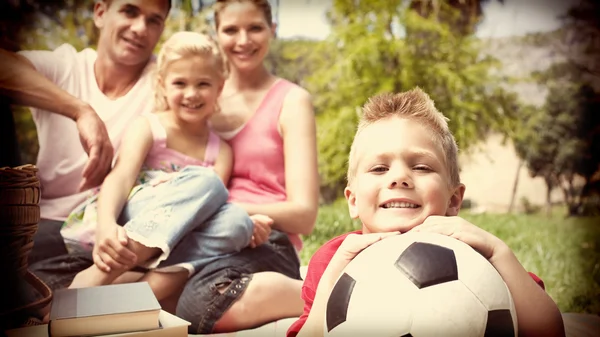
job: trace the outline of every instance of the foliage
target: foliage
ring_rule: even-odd
[[[489,1],[483,0],[411,0],[409,6],[413,10],[423,17],[432,19],[444,21],[452,30],[455,34],[470,35],[475,31],[477,25],[483,17],[483,10],[482,5]],[[444,6],[449,6],[456,10],[450,13],[439,9]],[[504,0],[496,0],[501,3],[504,3]]]
[[[322,42],[308,39],[297,38],[295,39],[277,39],[272,42],[270,51],[265,60],[266,67],[276,75],[287,79],[305,88],[309,88],[311,84],[307,81],[310,75],[320,71],[320,67],[325,66],[324,60],[327,56],[317,51],[324,47]]]
[[[323,189],[338,190],[332,197],[339,196],[345,179],[347,157],[354,132],[358,110],[370,96],[383,92],[400,92],[419,86],[434,98],[437,106],[450,120],[450,126],[462,150],[467,151],[491,130],[507,133],[515,122],[515,97],[506,93],[498,84],[501,80],[491,73],[500,65],[493,58],[482,55],[480,42],[474,37],[456,33],[446,22],[427,18],[414,11],[403,6],[403,1],[364,1],[336,0],[328,16],[332,24],[332,34],[318,52],[322,55],[327,55],[327,65],[308,79],[313,92],[318,92],[315,103],[319,116],[319,139],[320,169]],[[460,14],[442,1],[438,10],[448,17]]]
[[[599,107],[598,94],[590,85],[561,81],[556,81],[548,84],[548,93],[545,105],[540,109],[533,109],[525,117],[524,128],[525,132],[515,139],[515,147],[519,155],[525,160],[532,177],[543,177],[548,187],[548,195],[554,187],[561,187],[570,213],[576,213],[582,203],[581,192],[574,187],[574,180],[576,175],[582,176],[587,184],[598,168],[600,161],[599,147],[600,121],[597,112]]]
[[[570,33],[566,35],[564,41],[565,47],[563,51],[568,58],[570,63],[584,73],[592,75],[596,77],[600,77],[600,62],[598,58],[600,54],[600,4],[594,0],[583,0],[569,10],[565,18],[566,28]]]
[[[35,13],[35,24],[23,31],[20,37],[20,44],[22,49],[54,49],[64,43],[70,43],[78,50],[88,47],[95,47],[98,36],[98,32],[94,24],[92,15],[93,11],[94,0],[64,0],[62,7],[51,12],[39,12]]]
[[[180,31],[193,31],[201,33],[211,33],[210,25],[211,25],[210,7],[205,6],[202,1],[199,2],[200,6],[197,10],[193,8],[191,0],[184,0],[179,7],[172,8],[170,14],[165,23],[165,27],[162,35],[154,50],[155,54],[159,52],[162,45],[173,33]]]
[[[562,216],[564,209],[554,209],[551,217],[540,215],[508,214],[473,214],[461,211],[461,216],[467,220],[502,239],[513,251],[525,269],[541,277],[545,284],[547,292],[554,300],[562,312],[575,312],[600,314],[600,269],[597,264],[600,259],[600,229],[597,225],[600,217],[570,218],[565,220]],[[360,223],[349,218],[347,205],[342,199],[330,205],[322,206],[319,211],[316,227],[310,235],[304,237],[304,247],[301,253],[302,265],[307,265],[314,252],[327,241],[346,232],[360,229]]]
[[[533,79],[548,91],[545,104],[539,111],[526,115],[523,135],[515,140],[517,152],[526,162],[532,176],[543,177],[548,187],[548,195],[553,188],[561,188],[570,215],[600,212],[600,188],[592,176],[600,169],[600,118],[597,112],[600,107],[600,90],[598,83],[600,74],[597,56],[600,33],[597,16],[600,6],[590,1],[582,1],[571,9],[565,18],[567,23],[564,28],[545,36],[536,36],[529,41],[534,46],[547,46],[563,57],[547,69],[532,74]],[[578,188],[574,182],[577,177],[583,178],[583,188]]]

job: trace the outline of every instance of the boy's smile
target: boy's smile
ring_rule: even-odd
[[[453,215],[462,198],[462,193],[455,193],[459,189],[450,189],[449,174],[443,149],[429,128],[414,120],[396,117],[389,117],[366,127],[358,136],[356,152],[356,176],[346,191],[351,216],[360,218],[363,224],[363,233],[374,232],[407,231],[420,224],[430,215]]]

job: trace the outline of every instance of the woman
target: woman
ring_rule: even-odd
[[[232,257],[220,260],[204,268],[188,282],[178,302],[177,315],[191,322],[190,333],[209,333],[242,330],[283,318],[298,316],[302,313],[301,286],[298,252],[303,246],[299,236],[309,234],[313,229],[318,209],[318,177],[315,122],[310,95],[302,88],[270,73],[263,64],[275,32],[268,0],[223,0],[215,3],[215,18],[217,38],[230,63],[230,78],[226,81],[219,103],[222,112],[211,119],[212,128],[231,144],[234,155],[234,166],[229,187],[230,201],[244,207],[250,215],[255,215],[255,229],[250,247]]]

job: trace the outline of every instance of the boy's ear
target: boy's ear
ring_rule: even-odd
[[[466,187],[464,184],[459,184],[454,190],[454,191],[450,199],[446,214],[448,216],[457,216],[460,210],[462,203]]]
[[[352,191],[351,187],[347,186],[344,191],[344,194],[347,200],[349,211],[350,216],[353,220],[358,218],[358,212],[356,203],[356,199],[355,195]]]

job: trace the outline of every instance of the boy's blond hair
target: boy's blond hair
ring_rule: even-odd
[[[162,111],[169,109],[164,90],[164,83],[160,82],[165,78],[168,66],[175,61],[192,56],[199,56],[208,57],[214,64],[214,68],[221,80],[225,80],[229,74],[229,65],[219,46],[209,35],[190,31],[180,31],[175,33],[168,39],[164,43],[157,57],[155,71],[155,110]]]
[[[364,128],[376,122],[392,117],[396,117],[410,119],[418,121],[431,130],[434,140],[440,144],[445,155],[445,164],[447,168],[450,179],[449,183],[454,187],[458,186],[460,182],[458,162],[458,148],[454,137],[448,127],[448,119],[440,112],[435,108],[434,103],[426,93],[417,87],[417,88],[404,92],[395,94],[389,93],[381,94],[371,97],[363,107],[356,134],[350,150],[347,178],[349,186],[351,184],[357,170],[356,155],[356,143],[358,136]]]

